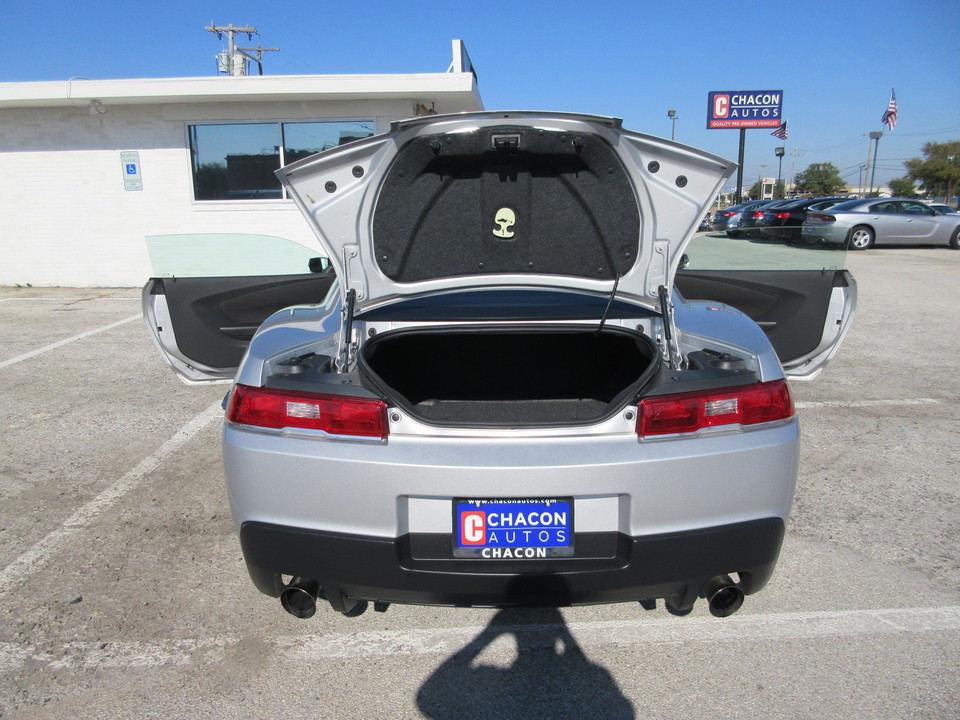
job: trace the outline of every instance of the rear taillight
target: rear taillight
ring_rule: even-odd
[[[639,405],[637,432],[641,437],[696,432],[705,428],[729,425],[752,425],[790,418],[794,413],[792,399],[785,379],[728,389],[644,398]]]
[[[738,213],[735,212],[725,212],[721,213],[721,215],[726,218],[728,218],[732,217]]]
[[[831,223],[836,222],[836,217],[828,214],[820,213],[808,213],[807,218],[810,219],[815,219],[823,223]]]
[[[323,395],[237,385],[231,393],[226,416],[230,422],[257,427],[276,429],[291,428],[318,430],[337,436],[351,436],[386,439],[388,432],[385,403],[379,400],[333,395]]]
[[[755,211],[752,215],[753,220],[754,219],[760,219],[763,217],[764,213],[761,211]]]
[[[785,219],[789,219],[790,217],[790,213],[789,213],[783,212],[785,213],[775,213],[773,216],[774,218],[783,220]]]

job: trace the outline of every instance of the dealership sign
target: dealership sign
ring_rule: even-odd
[[[782,113],[782,90],[764,90],[762,91],[713,91],[708,93],[708,106],[707,129],[726,128],[776,128],[783,122]]]

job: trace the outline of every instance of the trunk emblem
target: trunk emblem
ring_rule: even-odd
[[[515,234],[511,229],[516,223],[516,217],[514,212],[511,208],[503,207],[496,212],[495,217],[495,222],[498,226],[491,231],[497,237],[507,239],[513,238]]]

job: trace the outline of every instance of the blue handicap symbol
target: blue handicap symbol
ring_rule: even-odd
[[[137,169],[135,163],[126,163],[126,173],[132,175],[137,174]]]

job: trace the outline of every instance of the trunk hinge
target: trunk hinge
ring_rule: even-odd
[[[349,372],[356,350],[357,345],[353,338],[353,328],[354,310],[356,299],[356,291],[352,289],[346,293],[342,314],[342,322],[340,342],[337,363],[337,372],[342,373]]]
[[[661,350],[665,360],[671,369],[679,370],[682,365],[682,358],[676,338],[676,329],[674,319],[674,308],[665,285],[660,285],[658,289],[664,337],[661,343]]]

